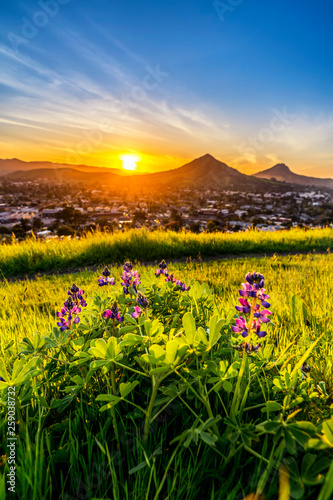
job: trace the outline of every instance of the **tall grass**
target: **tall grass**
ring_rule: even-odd
[[[52,240],[45,242],[31,238],[22,242],[15,241],[10,244],[0,245],[0,270],[4,277],[8,279],[17,276],[21,276],[41,272],[55,272],[88,266],[115,263],[121,263],[126,259],[138,262],[158,260],[164,258],[172,259],[186,257],[198,258],[199,256],[238,255],[261,254],[278,252],[325,251],[331,248],[333,243],[333,229],[327,228],[308,231],[299,229],[269,233],[265,233],[254,230],[249,232],[228,234],[220,233],[209,233],[196,234],[184,232],[151,232],[144,230],[133,230],[123,233],[90,233],[86,236],[78,240],[62,241]]]
[[[237,301],[237,290],[247,271],[253,269],[264,273],[271,298],[272,310],[274,314],[273,321],[276,326],[270,329],[270,339],[274,339],[277,355],[290,341],[294,342],[294,352],[299,355],[324,331],[325,337],[313,360],[312,372],[319,380],[324,380],[329,388],[333,391],[333,328],[331,319],[333,306],[331,291],[333,280],[333,255],[299,255],[291,256],[256,258],[248,258],[233,260],[226,259],[204,263],[194,263],[190,261],[184,264],[170,264],[169,269],[176,272],[176,276],[207,282],[214,291],[219,302],[225,307],[233,308]],[[86,296],[91,296],[97,288],[97,279],[100,275],[100,271],[92,272],[84,272],[55,276],[43,276],[36,279],[11,283],[6,282],[0,283],[0,329],[2,333],[0,339],[1,349],[13,339],[16,345],[25,336],[32,336],[36,330],[44,334],[56,323],[55,314],[65,298],[68,287],[73,281],[86,290]],[[303,301],[307,312],[306,322],[293,298],[295,294]],[[119,277],[122,269],[115,266],[111,268],[112,276]],[[143,274],[148,268],[141,266],[135,267]]]
[[[100,415],[97,407],[86,402],[82,398],[74,411],[68,410],[63,416],[53,412],[46,418],[47,409],[36,400],[36,414],[34,419],[28,413],[20,423],[20,438],[17,443],[17,475],[21,497],[33,500],[62,499],[111,498],[115,500],[133,500],[165,498],[181,500],[196,500],[201,497],[210,500],[240,500],[256,488],[266,466],[265,462],[255,469],[253,458],[241,453],[236,454],[226,474],[219,473],[224,461],[208,447],[201,444],[187,449],[179,448],[173,459],[173,448],[168,445],[174,437],[168,429],[186,430],[191,424],[190,414],[175,405],[162,422],[156,422],[156,429],[152,432],[150,451],[144,450],[140,437],[143,421],[132,412],[117,413],[117,422],[122,430],[120,455],[113,456],[111,447],[114,443],[111,420],[106,414]],[[269,328],[269,343],[275,346],[271,358],[276,359],[287,344],[294,343],[289,353],[299,359],[313,341],[321,334],[326,333],[308,361],[311,366],[311,375],[317,383],[324,381],[329,394],[333,391],[332,303],[331,286],[333,279],[333,256],[329,254],[255,258],[232,260],[223,259],[205,263],[193,262],[170,264],[168,269],[179,277],[208,282],[215,293],[217,304],[226,310],[233,309],[238,297],[237,290],[247,271],[256,270],[264,273],[270,297],[273,324]],[[87,298],[91,296],[97,288],[97,282],[100,272],[86,271],[64,275],[39,277],[34,280],[0,283],[0,356],[14,355],[18,342],[25,336],[32,337],[36,330],[45,335],[55,323],[55,314],[66,297],[66,291],[73,281],[85,289]],[[330,416],[332,410],[319,404],[309,409],[306,418],[316,423]],[[278,469],[272,469],[265,490],[266,500],[277,499]],[[0,467],[0,499],[5,498],[4,472]],[[317,498],[318,488],[309,485],[305,499]],[[114,277],[119,278],[121,270],[117,265],[110,269]],[[143,274],[148,268],[137,265],[138,270]],[[66,496],[66,491],[76,492]],[[262,378],[263,390],[266,382]],[[98,383],[105,384],[102,378]]]

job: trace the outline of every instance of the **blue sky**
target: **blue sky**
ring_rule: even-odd
[[[268,2],[254,0],[141,2],[132,0],[65,0],[15,1],[1,5],[0,31],[0,157],[19,157],[26,160],[44,160],[117,166],[119,154],[133,153],[143,157],[139,165],[142,170],[157,170],[175,167],[208,152],[232,166],[249,173],[271,166],[280,161],[287,163],[294,171],[308,175],[333,176],[333,94],[332,29],[333,5],[327,1],[316,4],[307,0],[290,3],[284,0]]]

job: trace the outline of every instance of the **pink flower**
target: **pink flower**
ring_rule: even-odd
[[[142,312],[141,308],[138,306],[134,306],[134,312],[131,314],[133,318],[137,319],[138,318],[139,318]]]

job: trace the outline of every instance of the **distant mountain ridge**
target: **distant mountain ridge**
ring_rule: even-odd
[[[253,176],[258,178],[265,179],[273,180],[274,179],[281,182],[285,182],[291,184],[295,184],[303,186],[313,186],[325,188],[333,188],[333,179],[325,179],[312,177],[296,174],[290,170],[288,166],[282,163],[280,163],[270,168],[260,172],[253,174]]]
[[[25,182],[41,179],[53,182],[81,182],[91,184],[110,184],[115,189],[123,189],[149,191],[155,189],[163,189],[168,187],[210,190],[263,191],[273,187],[287,189],[286,185],[313,186],[333,189],[333,179],[322,179],[298,175],[294,173],[284,164],[279,164],[267,170],[251,175],[246,175],[218,160],[208,153],[176,169],[149,174],[133,175],[120,169],[97,167],[56,164],[48,162],[25,162],[16,159],[8,160],[0,160],[0,174],[9,180]],[[4,175],[4,168],[9,163],[11,169],[17,168]],[[40,168],[28,168],[36,165]]]
[[[48,169],[52,170],[61,169],[74,169],[82,172],[101,173],[114,173],[118,175],[129,175],[134,172],[130,172],[120,168],[106,167],[100,167],[85,165],[55,163],[47,161],[36,161],[28,162],[15,158],[10,159],[0,159],[0,175],[7,175],[19,171],[37,170],[41,169],[45,170]]]

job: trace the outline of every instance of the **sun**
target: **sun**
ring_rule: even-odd
[[[123,154],[125,155],[120,155],[119,157],[122,162],[122,165],[123,169],[131,171],[135,171],[137,167],[137,163],[141,160],[141,158],[135,155],[129,154]]]

